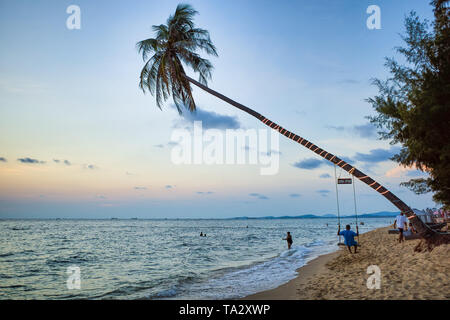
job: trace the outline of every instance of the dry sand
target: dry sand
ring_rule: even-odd
[[[270,300],[329,299],[450,299],[450,245],[442,245],[429,252],[414,252],[414,247],[421,240],[408,240],[399,245],[397,241],[398,235],[391,235],[386,232],[393,227],[385,227],[360,235],[360,246],[357,254],[350,254],[347,248],[342,248],[336,252],[319,257],[298,270],[298,277],[275,289],[266,291],[249,296],[243,299]],[[381,282],[380,289],[367,289],[367,280],[370,275],[366,273],[369,265],[377,265],[381,271]]]

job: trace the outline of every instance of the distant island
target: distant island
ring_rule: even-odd
[[[262,219],[314,219],[333,218],[337,218],[337,215],[331,214],[320,215],[308,214],[303,215],[295,216],[275,216],[253,217],[249,217],[245,216],[239,217],[228,218],[228,220],[239,220]],[[381,212],[369,213],[358,215],[358,218],[371,218],[390,217],[395,217],[400,213],[398,212],[379,211]],[[355,215],[341,215],[341,218],[355,218]]]
[[[157,217],[153,218],[141,217],[116,217],[94,218],[61,217],[33,218],[22,218],[4,217],[0,218],[0,220],[70,220],[108,220],[112,221],[127,220],[165,220],[169,221],[174,220],[260,220],[283,219],[328,219],[337,218],[337,215],[333,214],[316,215],[312,214],[302,214],[304,215],[292,216],[274,216],[252,217],[244,216],[224,218],[175,218]],[[369,218],[392,217],[396,217],[400,212],[379,211],[381,212],[358,214],[358,218]],[[340,215],[341,218],[355,218],[355,215]]]

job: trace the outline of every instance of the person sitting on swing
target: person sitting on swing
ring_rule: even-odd
[[[352,246],[354,246],[354,253],[357,253],[357,246],[358,244],[354,239],[355,236],[359,236],[359,233],[358,226],[356,226],[356,234],[355,232],[350,230],[350,225],[346,225],[346,230],[340,231],[340,226],[339,224],[338,233],[336,233],[340,236],[341,234],[344,238],[344,243],[348,248],[348,249],[352,254],[351,247]]]

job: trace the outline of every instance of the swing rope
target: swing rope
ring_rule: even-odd
[[[338,226],[340,230],[340,217],[339,200],[338,191],[337,182],[336,167],[336,163],[334,166],[335,188],[336,190],[336,198],[337,208]],[[341,242],[341,237],[339,234],[339,245]]]
[[[354,205],[355,219],[356,227],[358,230],[358,216],[357,212],[356,197],[355,185],[354,176],[352,175],[353,192],[354,196]],[[358,232],[358,237],[357,235],[358,241],[358,243],[360,243],[359,236],[359,230]]]

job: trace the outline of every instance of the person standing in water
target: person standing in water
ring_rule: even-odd
[[[291,249],[291,246],[293,242],[292,237],[290,233],[291,232],[287,232],[287,234],[286,238],[283,238],[283,240],[286,240],[288,245],[288,249]]]

